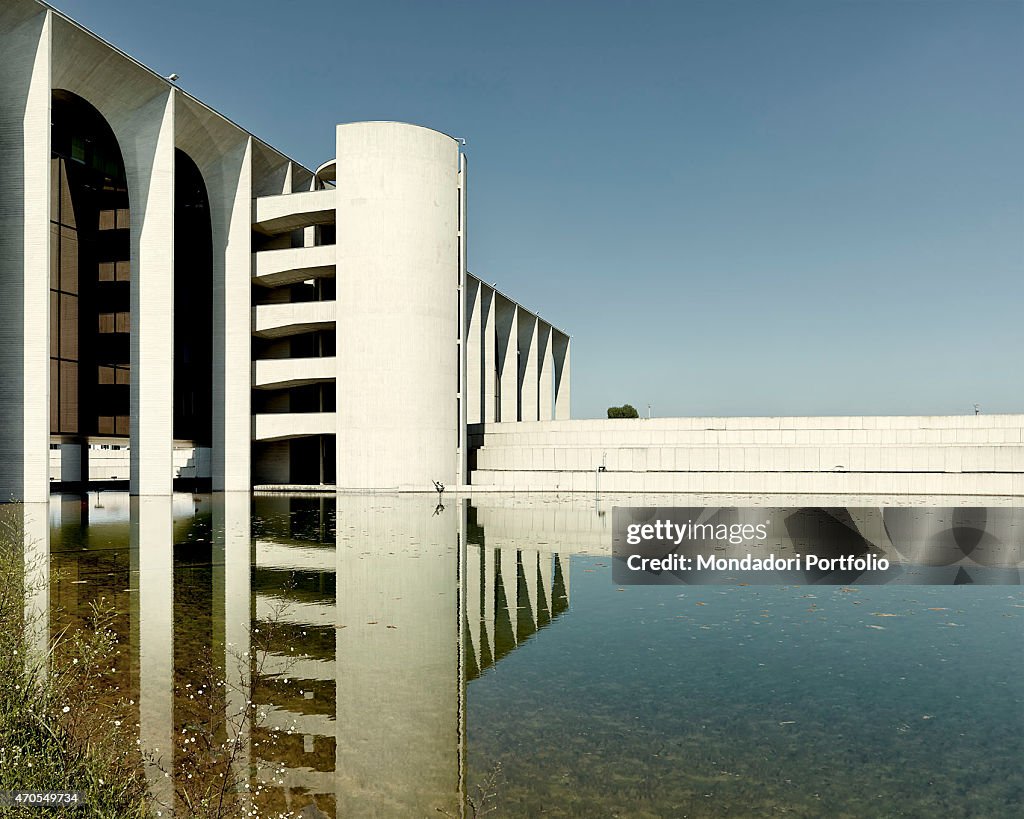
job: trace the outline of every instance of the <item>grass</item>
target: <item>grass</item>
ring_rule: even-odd
[[[150,815],[146,782],[130,716],[132,703],[120,701],[110,704],[106,693],[111,665],[117,654],[117,638],[110,626],[115,612],[101,600],[93,604],[85,628],[48,640],[45,650],[33,644],[32,636],[39,627],[38,616],[26,604],[46,578],[35,580],[37,566],[25,565],[21,506],[8,505],[0,513],[0,790],[81,791],[85,807],[46,808],[48,817],[95,817],[99,819],[131,819]],[[2,814],[9,817],[39,817],[39,807],[9,807]]]

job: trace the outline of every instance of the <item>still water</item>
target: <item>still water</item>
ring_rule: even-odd
[[[105,492],[54,498],[35,525],[48,588],[36,595],[49,634],[85,621],[98,598],[112,602],[124,657],[116,688],[137,704],[139,742],[150,752],[153,788],[167,810],[185,816],[179,791],[195,773],[188,738],[204,731],[237,739],[231,765],[260,815],[363,817],[509,816],[748,817],[1019,817],[1024,797],[1024,602],[1019,586],[615,586],[610,578],[611,499],[529,496],[450,499],[442,510],[433,496],[251,497],[247,495],[177,495],[170,499],[130,499],[123,493]],[[251,697],[258,707],[253,722],[225,727]]]

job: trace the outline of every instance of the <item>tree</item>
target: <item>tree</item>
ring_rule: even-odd
[[[625,404],[620,407],[609,407],[607,410],[607,418],[638,418],[638,412],[631,404]]]

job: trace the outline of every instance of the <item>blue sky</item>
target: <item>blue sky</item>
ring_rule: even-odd
[[[332,155],[336,122],[372,119],[410,120],[466,139],[470,166],[470,269],[573,335],[573,416],[603,417],[606,406],[628,402],[655,415],[826,414],[937,414],[970,412],[975,401],[987,412],[1024,412],[1024,5],[1011,0],[699,2],[449,2],[445,0],[338,2],[56,0],[57,7],[159,72],[178,72],[184,88],[297,160],[313,167]]]

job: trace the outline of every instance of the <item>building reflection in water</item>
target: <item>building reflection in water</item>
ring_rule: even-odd
[[[187,770],[181,737],[195,721],[190,695],[200,683],[198,670],[210,668],[227,683],[216,702],[223,715],[217,740],[236,744],[233,766],[239,782],[248,782],[260,809],[299,811],[312,802],[328,816],[464,815],[466,808],[466,686],[568,610],[569,560],[551,544],[526,537],[520,543],[505,514],[497,516],[491,538],[482,512],[465,501],[452,501],[437,515],[433,496],[342,495],[335,497],[251,497],[245,494],[135,498],[105,491],[84,496],[55,496],[32,533],[34,553],[52,555],[40,571],[54,575],[26,604],[50,606],[49,631],[84,622],[90,602],[104,596],[120,612],[115,625],[127,654],[115,690],[137,701],[140,740],[152,754],[146,773],[160,804],[186,815],[173,778]],[[262,716],[255,724],[235,719],[251,697]]]
[[[26,605],[39,647],[66,626],[85,623],[91,602],[104,597],[120,612],[113,626],[125,648],[110,690],[136,701],[141,744],[153,754],[146,773],[160,802],[187,815],[177,790],[196,762],[187,734],[201,724],[191,695],[211,678],[225,682],[203,701],[215,714],[215,742],[232,747],[233,780],[246,784],[260,813],[303,809],[312,802],[327,816],[467,815],[466,686],[557,620],[569,607],[570,554],[609,554],[611,506],[581,498],[486,496],[474,504],[454,499],[440,512],[432,495],[347,495],[311,497],[183,494],[168,498],[129,498],[125,493],[105,492],[81,496],[54,496],[49,505],[18,507],[30,570]],[[884,552],[913,555],[920,542],[949,541],[957,554],[970,534],[972,577],[1019,583],[1021,508],[991,509],[925,509],[908,505],[950,500],[909,497],[907,509],[839,508],[826,515]],[[785,509],[776,509],[783,548],[803,547],[808,534]],[[929,579],[950,582],[963,567],[923,567]],[[251,699],[260,711],[257,721],[239,720]],[[624,497],[615,502],[641,506],[644,499]],[[799,507],[806,498],[772,499]],[[700,498],[725,507],[731,498]]]

